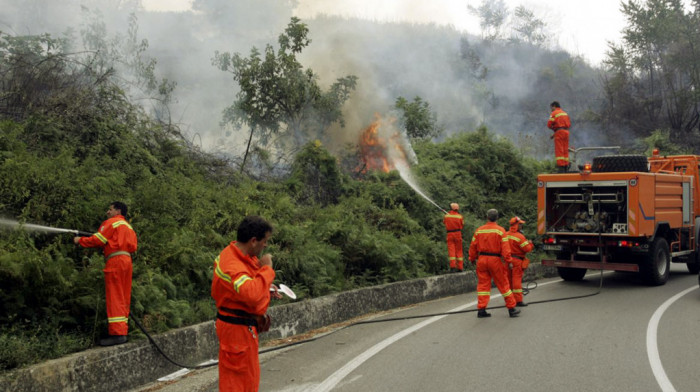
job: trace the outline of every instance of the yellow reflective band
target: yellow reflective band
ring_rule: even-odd
[[[472,242],[475,241],[475,236],[473,236],[471,240]]]
[[[132,226],[127,222],[125,221],[116,221],[118,222],[114,222],[112,225],[113,228],[117,228],[119,226],[126,225],[129,229],[133,230]]]
[[[480,296],[490,296],[490,292],[477,292],[477,295]]]
[[[215,269],[214,271],[216,275],[217,276],[222,279],[229,283],[231,283],[231,277],[223,272],[220,268],[219,264],[220,260],[218,255],[215,260]]]
[[[509,241],[507,237],[502,237],[502,242],[508,242]]]
[[[455,260],[458,258],[454,257],[449,257],[449,260]]]
[[[119,317],[114,317],[108,318],[108,323],[115,323],[128,322],[128,317],[122,316],[117,316]]]
[[[104,244],[105,244],[109,241],[100,233],[95,233],[95,236]]]
[[[457,259],[461,261],[465,260],[464,259],[463,257],[458,257]]]
[[[509,239],[511,239],[517,242],[519,242],[522,240],[519,238],[514,236],[510,236],[510,235],[506,237]]]
[[[477,230],[476,234],[497,233],[503,236],[504,232],[498,229],[484,229],[482,230]]]
[[[512,292],[515,293],[521,293],[524,291],[521,289],[513,289]]]
[[[567,157],[556,157],[556,160],[559,161],[564,161],[568,162],[569,160],[569,158]]]
[[[526,240],[526,241],[521,244],[520,246],[521,248],[526,246],[530,244],[529,241]]]
[[[460,219],[464,218],[460,215],[448,214],[444,217],[452,218],[456,218]]]
[[[236,292],[240,292],[240,288],[243,284],[249,280],[251,280],[253,279],[246,275],[243,275],[237,279],[233,284],[236,291]]]
[[[563,113],[559,113],[554,116],[554,118],[557,118],[563,116],[568,116],[567,113],[561,112]]]
[[[503,294],[503,297],[505,297],[509,296],[513,294],[512,290],[508,290],[507,292]]]

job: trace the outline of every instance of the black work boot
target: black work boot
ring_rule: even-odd
[[[110,335],[106,338],[100,339],[99,344],[101,346],[110,346],[122,344],[127,342],[127,336],[123,335]]]
[[[491,317],[491,314],[486,311],[486,309],[479,309],[477,315],[478,318],[482,318]]]
[[[508,308],[509,316],[512,317],[518,317],[518,315],[522,312],[519,310],[514,308],[510,308],[509,310]]]
[[[518,307],[525,307],[529,305],[523,302],[517,302],[516,305]]]

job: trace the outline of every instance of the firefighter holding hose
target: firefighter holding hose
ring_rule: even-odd
[[[126,204],[116,201],[110,204],[106,214],[108,218],[100,226],[98,232],[88,237],[74,236],[74,243],[83,247],[92,248],[102,248],[105,259],[105,267],[103,271],[105,282],[106,304],[108,320],[108,337],[99,340],[99,345],[108,346],[126,343],[128,330],[128,321],[130,306],[133,268],[131,254],[137,250],[138,243],[136,234],[132,227],[126,219],[128,210]]]
[[[522,282],[524,271],[529,266],[529,260],[526,255],[534,247],[532,243],[526,239],[521,230],[521,225],[527,223],[516,215],[510,219],[510,229],[506,234],[511,252],[512,261],[508,269],[508,279],[516,302],[516,306],[521,307],[528,306],[523,301],[523,295]]]
[[[478,319],[492,316],[486,310],[490,297],[492,279],[504,298],[510,317],[517,317],[520,312],[516,307],[516,303],[506,275],[506,267],[503,263],[510,264],[512,261],[510,248],[505,229],[496,223],[499,215],[497,209],[488,209],[487,214],[488,222],[477,229],[472,238],[469,250],[469,259],[472,264],[476,264],[477,277]]]
[[[463,247],[462,240],[463,218],[461,214],[459,214],[459,205],[456,203],[451,203],[450,206],[451,210],[444,216],[443,220],[447,233],[447,242],[449,265],[451,271],[463,271],[464,265]]]

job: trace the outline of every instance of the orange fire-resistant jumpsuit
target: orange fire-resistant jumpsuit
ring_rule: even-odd
[[[91,236],[80,238],[79,244],[84,247],[102,247],[106,262],[103,272],[105,280],[106,305],[108,320],[108,335],[128,335],[128,319],[130,307],[133,268],[131,254],[137,250],[138,243],[136,234],[132,227],[122,215],[115,215],[102,223],[97,233]]]
[[[502,258],[507,263],[512,263],[510,248],[508,240],[505,236],[505,229],[494,222],[489,222],[477,229],[472,238],[469,250],[469,259],[473,264],[476,260],[477,279],[478,277],[477,290],[478,302],[477,309],[486,309],[490,299],[491,284],[492,278],[501,293],[508,309],[514,308],[516,304],[513,294],[510,288],[506,274],[506,268],[501,259]]]
[[[243,311],[252,315],[265,315],[270,302],[270,287],[275,277],[275,271],[269,266],[259,266],[258,257],[245,255],[233,241],[227,246],[214,261],[214,273],[211,292],[219,313],[225,316],[238,316],[230,310]],[[253,392],[258,391],[260,376],[258,353],[258,329],[254,326],[232,324],[216,318],[216,330],[220,345],[219,352],[219,391]]]
[[[519,231],[520,227],[519,222],[514,225],[511,225],[510,229],[506,234],[510,247],[512,259],[512,268],[509,267],[508,274],[509,281],[516,303],[523,302],[522,278],[529,262],[529,261],[525,255],[533,249],[533,244],[525,238],[523,234]]]
[[[464,259],[463,252],[462,236],[463,222],[463,217],[456,210],[452,210],[445,215],[443,221],[447,231],[447,245],[449,261],[449,265],[451,269],[463,270],[463,263]]]
[[[547,124],[548,127],[554,131],[555,156],[557,166],[564,167],[569,167],[569,129],[571,125],[570,119],[567,113],[560,108],[556,108],[551,114]]]

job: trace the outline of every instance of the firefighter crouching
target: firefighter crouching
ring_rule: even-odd
[[[492,316],[486,310],[490,297],[491,284],[492,278],[504,298],[510,317],[517,317],[521,310],[515,309],[516,302],[509,285],[504,262],[508,264],[512,262],[510,247],[505,229],[497,224],[498,211],[490,208],[487,212],[488,222],[476,230],[470,244],[469,253],[469,259],[472,264],[476,263],[477,279],[478,312],[476,317],[481,318]]]
[[[508,273],[509,282],[516,302],[516,306],[521,307],[528,306],[523,301],[522,278],[523,280],[524,270],[529,266],[529,260],[525,255],[533,249],[533,244],[525,238],[521,231],[521,225],[527,222],[516,216],[510,219],[510,229],[506,234],[511,252],[512,262],[509,266]]]
[[[463,222],[463,218],[461,214],[459,214],[459,206],[456,202],[450,204],[451,211],[444,216],[443,220],[447,233],[447,244],[449,263],[449,267],[451,271],[463,271],[463,266],[464,262],[462,236]]]
[[[270,318],[266,313],[271,297],[282,298],[272,283],[275,277],[270,253],[257,258],[266,246],[273,230],[272,226],[262,218],[257,216],[249,216],[244,218],[237,229],[237,240],[230,243],[215,259],[211,293],[217,308],[216,332],[219,339],[219,390],[254,392],[259,389],[260,371],[258,355],[259,333],[267,331],[270,326]],[[270,294],[271,287],[276,290]]]

